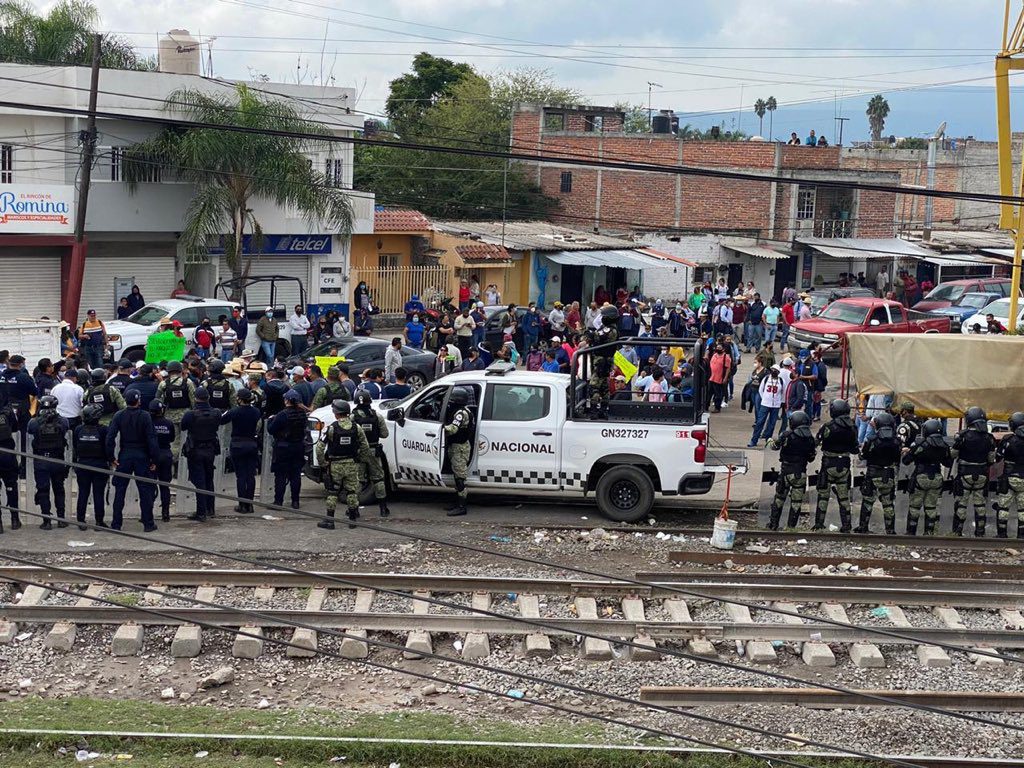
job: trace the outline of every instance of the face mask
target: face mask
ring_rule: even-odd
[[[415,322],[419,322],[419,317],[414,315],[412,321]]]
[[[267,318],[271,318],[273,317],[273,313],[271,312],[267,312],[266,315]]]

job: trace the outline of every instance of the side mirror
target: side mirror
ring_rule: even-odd
[[[386,420],[396,422],[401,426],[404,426],[405,418],[405,413],[404,408],[400,407],[389,409],[386,415]]]
[[[869,322],[869,326],[876,327],[881,325],[880,321],[877,319],[871,319]]]

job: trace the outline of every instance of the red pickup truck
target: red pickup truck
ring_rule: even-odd
[[[836,300],[825,308],[818,316],[796,322],[793,326],[789,337],[791,346],[808,347],[813,341],[825,347],[834,345],[848,333],[855,332],[880,333],[950,333],[950,317],[933,316],[907,309],[900,303],[871,297],[856,297]]]

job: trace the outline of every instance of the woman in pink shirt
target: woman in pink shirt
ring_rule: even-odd
[[[644,399],[649,402],[666,402],[668,389],[662,369],[656,369],[652,375],[652,379],[647,385],[645,390]]]
[[[709,360],[709,367],[710,373],[709,377],[714,405],[713,413],[720,413],[722,402],[726,395],[727,389],[727,384],[732,365],[732,359],[731,354],[727,353],[723,344],[718,341]]]

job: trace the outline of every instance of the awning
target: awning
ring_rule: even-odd
[[[781,252],[777,250],[760,245],[752,244],[747,244],[726,240],[722,242],[722,247],[743,254],[759,258],[772,259],[786,259],[790,258],[790,254]]]
[[[981,252],[988,254],[994,257],[999,257],[999,263],[1005,265],[1008,259],[1011,263],[1014,256],[1014,248],[981,248]]]
[[[665,265],[666,260],[649,254],[644,254],[634,250],[588,250],[586,251],[567,251],[545,252],[540,255],[558,264],[572,266],[588,266],[622,268],[638,270]]]
[[[697,267],[698,263],[688,259],[663,251],[648,247],[635,249],[640,253],[650,255],[658,258],[667,260],[693,268]]]
[[[890,261],[894,259],[907,258],[924,259],[934,255],[933,251],[925,249],[899,238],[834,238],[800,237],[795,241],[831,257],[846,260],[873,259],[882,259]]]
[[[924,261],[943,267],[968,267],[986,265],[998,265],[1005,266],[1007,261],[993,257],[974,254],[937,254],[932,256],[924,257]]]

